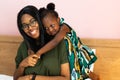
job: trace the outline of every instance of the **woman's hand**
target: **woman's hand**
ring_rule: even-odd
[[[35,66],[35,64],[36,64],[39,57],[37,55],[33,54],[31,55],[30,55],[26,58],[20,63],[19,67],[25,67],[23,68],[30,66]]]

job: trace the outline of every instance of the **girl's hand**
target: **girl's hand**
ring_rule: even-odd
[[[30,55],[26,58],[20,63],[19,67],[25,67],[23,68],[30,66],[35,66],[35,64],[36,64],[39,57],[37,55],[33,54],[31,55]]]
[[[36,54],[39,58],[40,60],[41,55],[40,51],[37,51]]]
[[[35,54],[33,50],[28,50],[28,54],[30,55]],[[39,49],[36,53],[36,54],[39,58],[37,59],[40,59],[40,54],[41,54]]]
[[[89,76],[92,80],[100,80],[99,76],[93,72],[90,71]]]

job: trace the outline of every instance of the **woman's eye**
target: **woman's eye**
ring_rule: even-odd
[[[36,20],[33,20],[33,22],[32,20],[30,24],[32,25],[36,24]]]
[[[27,24],[23,24],[22,27],[24,29],[28,27],[28,25]]]

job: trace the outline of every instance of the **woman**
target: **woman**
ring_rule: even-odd
[[[18,28],[20,32],[23,37],[24,41],[21,44],[18,50],[17,55],[15,60],[16,62],[16,70],[14,74],[14,80],[49,80],[47,79],[52,80],[68,80],[70,79],[69,62],[68,64],[67,54],[64,41],[62,40],[56,47],[45,54],[40,56],[42,57],[39,60],[39,58],[35,53],[45,44],[44,41],[44,32],[41,23],[39,19],[39,16],[37,8],[33,6],[27,6],[23,8],[18,14],[17,20]]]

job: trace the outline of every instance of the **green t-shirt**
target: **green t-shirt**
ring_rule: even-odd
[[[24,73],[25,75],[30,74],[42,75],[49,76],[56,76],[60,75],[61,65],[61,64],[65,63],[69,63],[68,62],[67,52],[64,40],[62,40],[55,48],[48,52],[42,55],[40,59],[38,60],[37,64],[33,67],[29,67],[25,68]],[[25,42],[22,42],[18,50],[18,52],[15,60],[16,62],[16,67],[17,69],[19,65],[22,60],[28,56],[27,49],[27,45],[26,47]]]

